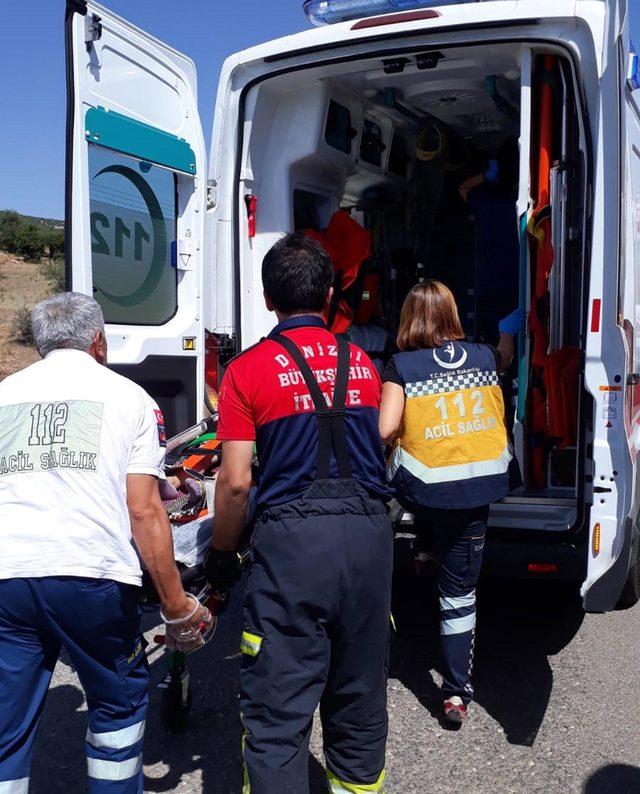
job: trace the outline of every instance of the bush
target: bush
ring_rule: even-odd
[[[58,259],[46,260],[42,263],[42,273],[49,283],[53,293],[58,293],[66,290],[66,286],[65,265],[64,260]]]
[[[34,346],[35,344],[31,319],[31,310],[25,306],[17,310],[12,322],[12,332],[14,340],[19,343],[28,346]]]
[[[0,249],[24,257],[29,260],[36,261],[42,257],[57,258],[64,253],[64,230],[57,227],[56,222],[29,218],[11,210],[0,211]]]

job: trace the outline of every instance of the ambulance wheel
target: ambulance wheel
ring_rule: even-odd
[[[630,569],[627,580],[617,605],[617,609],[629,609],[636,605],[640,599],[640,541],[636,545],[635,557]]]
[[[168,729],[173,732],[182,733],[187,729],[192,703],[192,693],[188,678],[185,683],[183,676],[174,676],[170,681],[168,687],[164,690],[163,699],[163,720]]]

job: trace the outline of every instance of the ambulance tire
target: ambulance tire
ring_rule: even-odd
[[[633,608],[640,599],[640,541],[636,541],[635,550],[632,564],[623,590],[617,605],[617,609],[621,610]]]

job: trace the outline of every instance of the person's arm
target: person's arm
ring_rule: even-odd
[[[501,333],[497,348],[500,358],[500,362],[498,368],[498,372],[501,373],[507,370],[510,366],[513,360],[515,353],[515,346],[514,337],[508,333]]]
[[[136,422],[133,428],[132,446],[127,466],[126,497],[133,539],[160,599],[162,617],[167,623],[166,646],[189,653],[203,646],[212,635],[213,620],[209,610],[184,592],[174,557],[171,527],[159,493],[158,482],[164,475],[164,449],[166,438],[164,419],[156,403],[140,390]]]
[[[252,463],[254,446],[253,441],[223,441],[222,461],[217,479],[215,495],[215,525],[213,539],[213,548],[218,551],[235,551],[245,526],[250,492],[252,485]]]
[[[465,202],[467,202],[468,196],[471,190],[483,184],[485,180],[484,175],[478,173],[478,175],[471,177],[463,182],[459,187],[459,191],[460,195]]]
[[[498,368],[498,372],[503,372],[508,369],[512,362],[515,354],[515,348],[514,337],[525,329],[526,321],[526,315],[523,309],[519,308],[499,322],[499,327],[500,337],[497,349],[500,355],[500,362]]]
[[[174,559],[172,534],[167,514],[160,498],[157,479],[153,476],[142,474],[128,474],[127,479],[127,504],[130,517],[132,534],[137,548],[159,596],[165,616],[170,619],[180,618],[192,611],[194,604],[184,591]]]
[[[386,444],[392,443],[398,434],[401,426],[405,405],[405,395],[403,387],[396,383],[387,380],[383,385],[379,421],[379,430],[382,441]]]
[[[243,379],[241,370],[243,365],[241,360],[230,365],[225,373],[220,390],[218,407],[219,417],[217,436],[222,442],[222,460],[216,484],[215,503],[215,519],[211,548],[205,561],[205,574],[214,591],[222,601],[226,601],[233,586],[241,577],[242,565],[237,550],[240,537],[245,527],[252,480],[251,468],[256,434],[251,398],[252,390]]]

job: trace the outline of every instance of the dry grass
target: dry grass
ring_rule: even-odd
[[[33,306],[56,289],[49,278],[50,274],[40,263],[28,263],[12,255],[0,252],[0,380],[12,373],[29,365],[38,359],[38,355],[33,347],[20,341],[15,335],[24,337],[24,321]]]

